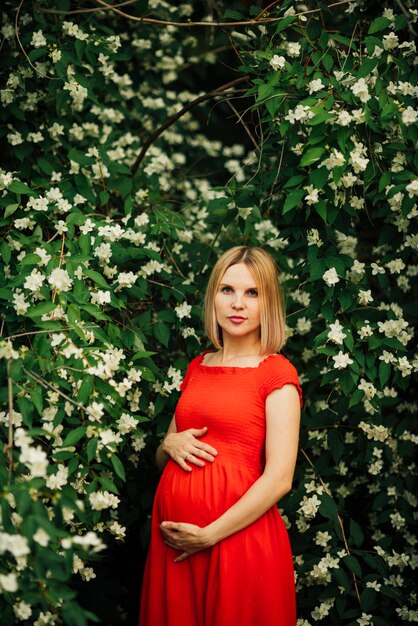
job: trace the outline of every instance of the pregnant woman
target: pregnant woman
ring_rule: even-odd
[[[205,298],[205,330],[216,350],[206,351],[191,361],[181,386],[182,393],[165,438],[157,451],[157,463],[163,471],[153,506],[151,543],[144,575],[139,626],[296,626],[295,588],[292,556],[287,532],[276,504],[291,488],[297,453],[302,394],[295,368],[279,351],[284,343],[284,314],[276,265],[271,256],[262,249],[240,246],[226,251],[213,268]]]

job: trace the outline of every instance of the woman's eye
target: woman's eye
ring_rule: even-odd
[[[252,289],[248,291],[248,293],[249,295],[254,297],[258,296],[258,291],[254,289]]]
[[[230,293],[232,291],[230,287],[224,287],[221,289],[222,293]]]

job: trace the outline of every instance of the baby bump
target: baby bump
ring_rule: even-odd
[[[192,472],[185,472],[175,462],[170,460],[166,465],[157,490],[155,504],[155,512],[159,520],[182,521],[200,525],[206,525],[218,517],[237,501],[258,477],[247,471],[241,471],[236,468],[220,463],[218,459],[211,463],[206,463],[204,467],[193,467]]]

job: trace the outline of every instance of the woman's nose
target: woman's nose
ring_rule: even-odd
[[[237,293],[232,304],[233,308],[240,309],[244,308],[243,307],[243,299],[241,295]]]

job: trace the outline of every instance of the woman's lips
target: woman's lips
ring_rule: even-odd
[[[228,318],[233,324],[240,324],[247,320],[246,319],[246,318],[238,316],[232,316]]]

